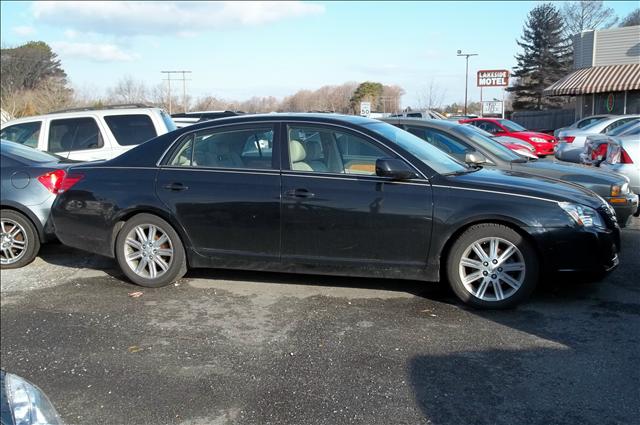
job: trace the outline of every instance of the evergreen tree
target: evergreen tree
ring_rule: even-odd
[[[529,13],[521,39],[517,43],[523,50],[522,54],[515,55],[518,64],[514,69],[515,85],[506,90],[513,93],[513,110],[539,110],[559,107],[567,101],[562,98],[552,97],[543,97],[543,90],[569,73],[571,59],[569,42],[564,35],[564,21],[560,12],[553,4],[547,3],[535,7]]]
[[[356,89],[350,101],[351,106],[353,113],[359,114],[360,102],[366,101],[371,102],[371,107],[372,111],[378,111],[379,107],[380,99],[383,93],[384,88],[382,84],[377,82],[371,82],[367,81],[360,84]]]

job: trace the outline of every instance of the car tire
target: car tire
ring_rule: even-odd
[[[528,297],[537,285],[539,273],[539,265],[538,256],[531,243],[515,230],[507,226],[493,223],[485,223],[472,226],[463,233],[454,243],[447,258],[447,277],[453,291],[461,301],[476,308],[489,309],[504,309],[513,307]]]
[[[38,254],[40,247],[40,242],[38,234],[34,225],[26,216],[16,211],[4,209],[0,211],[1,231],[0,243],[2,250],[0,256],[1,260],[0,265],[1,269],[12,269],[22,267],[32,262]]]
[[[115,255],[120,268],[129,280],[138,285],[146,287],[162,287],[174,282],[184,276],[187,270],[187,264],[184,248],[179,236],[172,226],[164,220],[154,215],[145,213],[134,216],[126,222],[117,235],[115,247]]]

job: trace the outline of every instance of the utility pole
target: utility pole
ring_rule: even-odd
[[[186,78],[186,74],[190,74],[193,72],[189,71],[182,70],[180,71],[162,71],[160,73],[167,74],[167,79],[163,80],[168,82],[169,109],[169,114],[172,115],[172,109],[171,86],[171,81],[178,81],[182,80],[183,86],[183,102],[184,112],[187,113],[188,109],[186,97],[186,82],[191,80]],[[182,78],[171,79],[171,74],[182,74]]]
[[[469,57],[472,56],[476,56],[479,54],[468,54],[462,53],[462,49],[457,51],[457,56],[462,56],[466,57],[466,62],[465,83],[465,92],[464,111],[464,115],[467,115],[467,107],[468,85],[468,69]]]

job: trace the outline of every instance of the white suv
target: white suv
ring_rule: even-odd
[[[114,105],[98,109],[86,108],[73,109],[42,115],[12,120],[2,124],[0,134],[0,139],[12,141],[41,150],[51,152],[70,159],[86,161],[111,159],[132,148],[150,139],[177,129],[170,116],[162,109],[138,105]]]

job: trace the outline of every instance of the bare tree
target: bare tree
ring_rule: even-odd
[[[418,107],[421,109],[426,109],[430,110],[435,109],[441,109],[446,94],[446,90],[436,85],[433,79],[431,79],[428,86],[418,93],[417,99]]]
[[[636,8],[631,12],[624,18],[622,20],[619,26],[624,27],[640,25],[640,8]]]
[[[148,90],[144,82],[140,80],[135,80],[131,75],[126,75],[118,81],[115,87],[108,90],[108,98],[110,102],[117,103],[131,104],[138,103],[146,103],[149,101]]]
[[[573,1],[564,3],[562,7],[562,13],[565,23],[565,36],[570,37],[586,30],[594,30],[602,27],[607,28],[611,27],[617,23],[618,19],[613,9],[605,6],[602,0],[583,0],[579,1]]]

